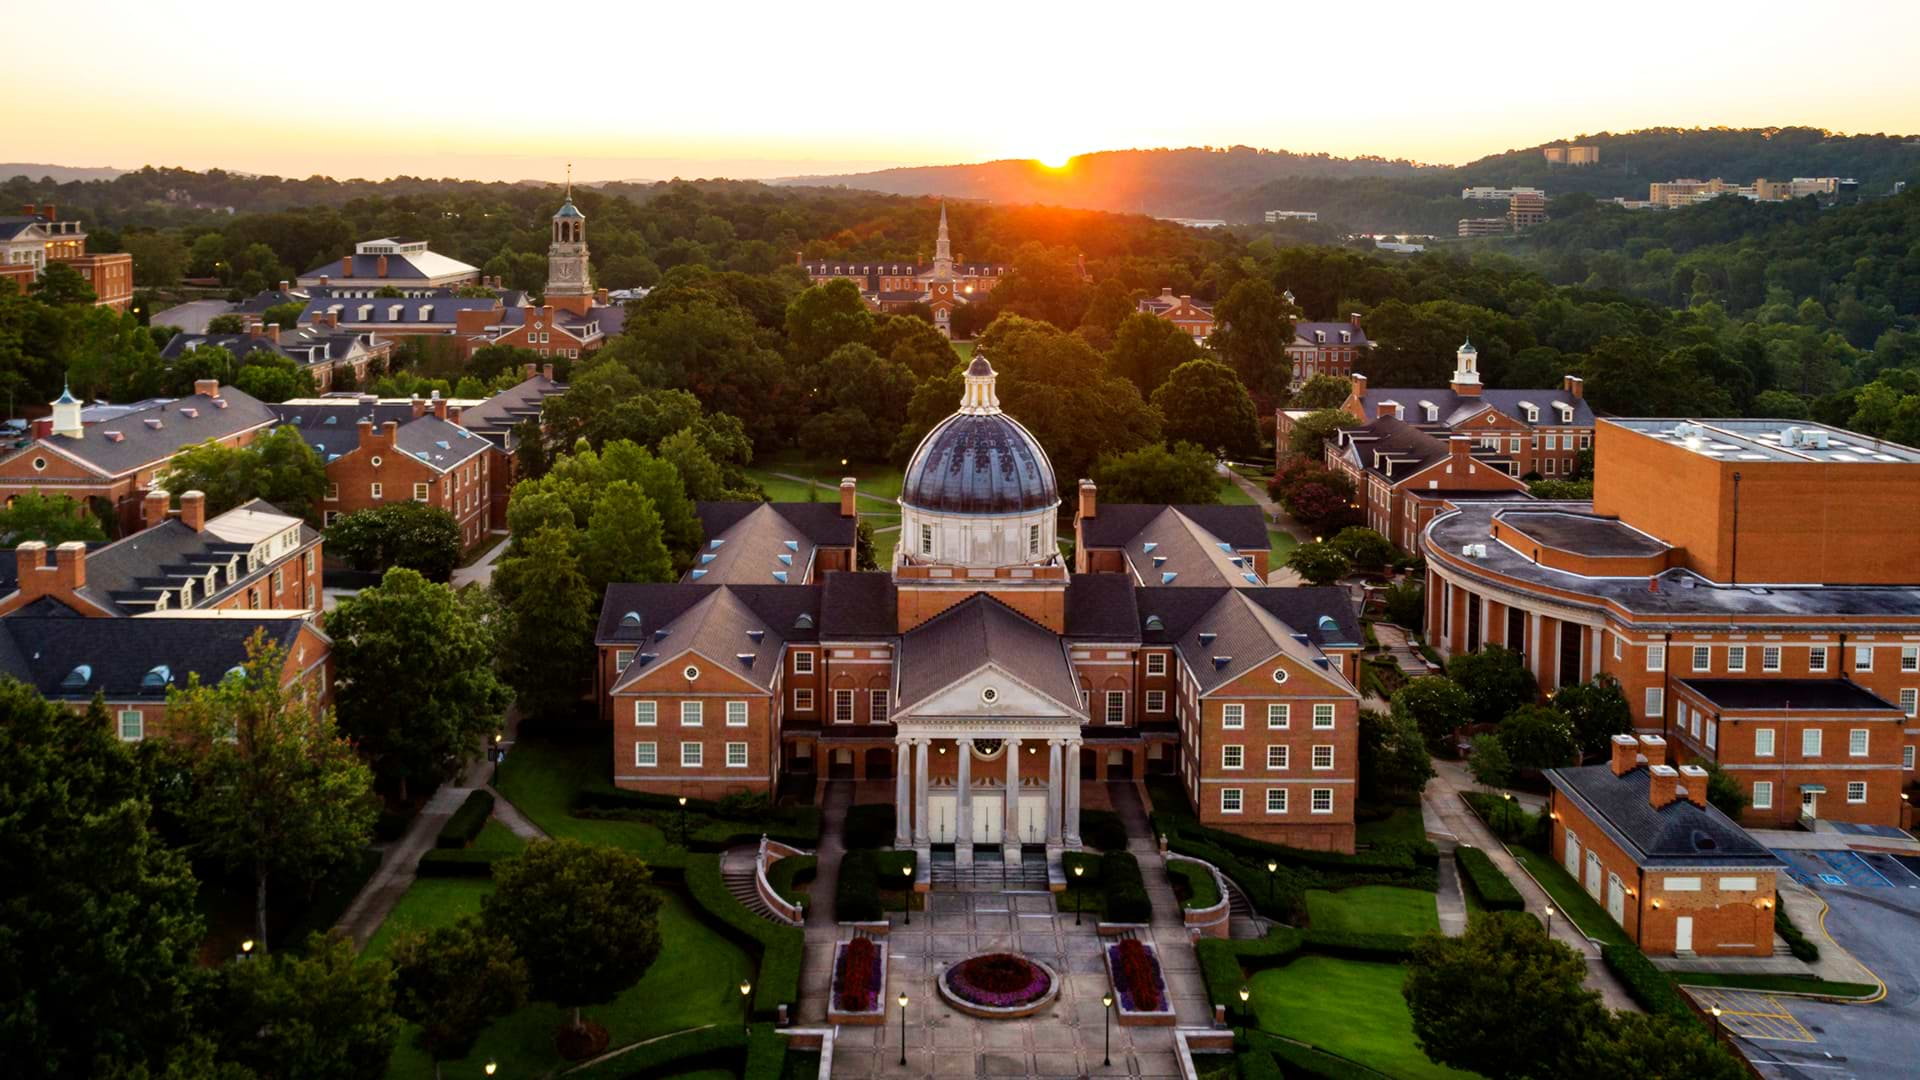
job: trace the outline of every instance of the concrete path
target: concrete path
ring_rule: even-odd
[[[1447,936],[1461,936],[1469,926],[1469,915],[1457,866],[1451,855],[1457,844],[1436,838],[1435,842],[1442,852],[1438,868],[1438,885],[1436,900],[1440,929]]]
[[[837,478],[830,483],[817,477],[809,477],[780,472],[772,472],[772,476],[802,484],[813,484],[837,501],[839,490]],[[897,513],[898,505],[895,500],[861,491],[856,486],[856,494],[859,499],[872,501],[894,509]]]
[[[501,537],[498,543],[491,548],[478,560],[468,566],[456,568],[451,575],[450,583],[453,588],[458,589],[470,585],[478,585],[484,587],[490,584],[495,563],[503,554],[511,541],[511,537]]]
[[[1437,673],[1438,669],[1428,662],[1424,656],[1410,644],[1406,630],[1394,624],[1377,622],[1372,627],[1383,652],[1391,657],[1402,672],[1410,676],[1419,677]]]
[[[1535,883],[1500,842],[1460,799],[1462,770],[1453,762],[1436,762],[1436,776],[1421,796],[1428,833],[1439,842],[1443,837],[1479,848],[1509,877],[1524,899],[1527,911],[1544,921],[1550,897]],[[1567,918],[1553,919],[1551,936],[1581,953],[1588,963],[1587,986],[1599,992],[1609,1009],[1640,1011],[1622,983],[1605,966],[1599,945],[1578,932]]]
[[[841,826],[854,797],[854,781],[826,780],[821,800],[823,828],[821,838],[815,850],[816,870],[805,914],[801,986],[796,1021],[803,1026],[825,1026],[831,981],[834,945],[844,938],[837,921],[836,896],[838,870],[845,853]]]
[[[416,816],[401,839],[386,847],[380,865],[334,927],[350,935],[357,947],[363,947],[415,880],[417,865],[421,856],[433,847],[439,832],[453,812],[462,804],[474,788],[449,784],[441,787]]]

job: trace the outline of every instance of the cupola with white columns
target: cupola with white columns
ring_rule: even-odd
[[[1456,352],[1457,364],[1450,382],[1450,388],[1459,396],[1478,396],[1482,389],[1480,378],[1477,367],[1478,359],[1477,350],[1469,340],[1464,342]]]

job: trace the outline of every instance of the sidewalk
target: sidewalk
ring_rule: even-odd
[[[511,541],[511,537],[501,537],[498,543],[491,548],[479,559],[467,566],[456,568],[451,575],[450,582],[451,587],[457,590],[468,585],[487,586],[490,582],[495,563],[505,551]]]

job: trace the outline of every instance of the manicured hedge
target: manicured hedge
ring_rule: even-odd
[[[788,1039],[769,1024],[754,1024],[748,1042],[746,1062],[742,1076],[743,1080],[780,1080],[784,1073]]]
[[[817,870],[817,856],[789,856],[774,862],[767,873],[769,883],[776,893],[788,901],[804,907],[811,903],[811,898],[795,888],[796,883],[809,881],[814,878]]]
[[[400,812],[389,809],[382,809],[375,821],[374,835],[375,841],[390,842],[398,840],[405,834],[413,819],[413,814],[409,812]]]
[[[1802,933],[1789,916],[1784,901],[1776,895],[1775,918],[1775,929],[1786,942],[1792,955],[1796,958],[1809,963],[1817,962],[1820,956],[1819,946]]]
[[[728,1023],[669,1035],[636,1047],[604,1061],[569,1073],[570,1080],[636,1080],[683,1075],[705,1068],[732,1069],[745,1059],[750,1039],[740,1024]]]
[[[1276,1062],[1271,1052],[1262,1049],[1244,1051],[1236,1056],[1240,1080],[1286,1080],[1286,1074]]]
[[[441,829],[435,847],[443,849],[458,849],[467,847],[476,839],[491,815],[494,802],[494,796],[484,788],[471,792],[463,803],[448,819]]]
[[[762,835],[797,847],[812,848],[819,842],[822,821],[820,807],[805,805],[769,808],[763,800],[740,802],[688,799],[685,812],[709,819],[706,824],[694,826],[689,831],[689,846],[696,850],[719,851],[738,844],[755,842]],[[576,791],[570,811],[577,817],[607,820],[647,820],[657,824],[678,839],[679,797],[607,787]],[[659,816],[664,812],[675,816],[670,819]]]
[[[487,878],[492,876],[494,862],[513,857],[516,852],[463,849],[433,849],[423,854],[417,865],[416,874],[421,877],[458,877]]]
[[[1310,1046],[1275,1037],[1267,1032],[1249,1032],[1247,1038],[1251,1046],[1267,1052],[1282,1065],[1285,1075],[1291,1077],[1314,1077],[1323,1080],[1380,1080],[1387,1075],[1349,1059]]]
[[[909,888],[911,879],[903,870],[916,868],[917,856],[913,850],[881,850],[873,853],[878,888],[887,892]]]
[[[1195,945],[1202,976],[1211,1003],[1227,1005],[1230,1011],[1238,1007],[1237,992],[1253,972],[1283,965],[1299,954],[1317,954],[1364,961],[1399,963],[1410,958],[1416,938],[1406,935],[1327,931],[1280,926],[1271,928],[1264,938],[1246,940],[1202,938]]]
[[[1670,977],[1654,965],[1639,948],[1631,945],[1607,944],[1601,949],[1607,966],[1622,980],[1630,994],[1645,1011],[1655,1014],[1665,1014],[1689,1020],[1694,1015]]]
[[[1101,856],[1099,870],[1105,905],[1104,917],[1107,921],[1129,923],[1146,923],[1151,921],[1151,905],[1136,858],[1130,853],[1123,851],[1109,851]]]
[[[1080,816],[1080,827],[1082,839],[1087,846],[1104,851],[1125,850],[1129,838],[1124,822],[1118,814],[1111,811],[1095,810],[1082,810]]]
[[[835,892],[835,917],[841,921],[877,921],[883,918],[884,914],[878,894],[879,884],[879,873],[877,855],[872,849],[848,850],[841,860]]]
[[[684,880],[693,900],[735,936],[760,949],[760,969],[754,989],[752,1015],[757,1019],[772,1020],[780,1004],[794,1005],[798,1001],[803,934],[800,928],[773,923],[749,910],[729,893],[721,876],[718,856],[703,853],[688,856]]]
[[[1184,906],[1190,909],[1206,909],[1214,906],[1221,901],[1220,890],[1211,871],[1201,864],[1184,860],[1168,859],[1165,864],[1170,878],[1178,878],[1185,883],[1189,895]]]
[[[874,849],[890,846],[895,838],[895,807],[890,803],[857,804],[849,808],[842,823],[843,841],[847,850]]]
[[[1455,859],[1463,884],[1472,890],[1484,909],[1490,911],[1524,911],[1524,899],[1514,885],[1485,852],[1470,846],[1461,846],[1455,849]]]

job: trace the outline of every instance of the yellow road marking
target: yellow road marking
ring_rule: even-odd
[[[1774,996],[1747,991],[1730,991],[1707,988],[1690,988],[1692,992],[1707,1009],[1717,1006],[1723,1011],[1719,1022],[1730,1032],[1745,1038],[1811,1043],[1817,1040]]]

